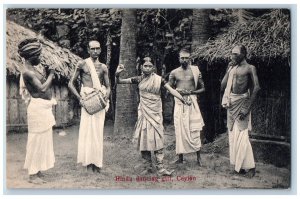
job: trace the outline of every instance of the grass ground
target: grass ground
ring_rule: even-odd
[[[104,164],[100,174],[96,174],[89,172],[83,167],[77,163],[77,155],[78,127],[77,125],[65,129],[67,136],[59,136],[58,132],[62,130],[54,130],[54,149],[56,161],[54,168],[44,172],[47,183],[40,185],[28,183],[28,179],[27,170],[23,169],[26,150],[27,133],[11,133],[7,135],[7,140],[6,149],[7,155],[6,160],[6,184],[8,189],[13,188],[31,188],[54,189],[202,189],[206,188],[213,189],[251,188],[266,189],[276,188],[279,189],[290,187],[290,171],[286,168],[278,168],[272,165],[257,162],[257,175],[250,179],[242,176],[229,174],[232,168],[229,166],[228,149],[226,146],[220,146],[204,145],[202,155],[203,167],[199,168],[196,164],[196,154],[189,154],[185,155],[186,163],[176,168],[176,171],[170,181],[164,181],[160,179],[156,182],[152,182],[155,178],[155,174],[143,176],[152,181],[148,181],[137,182],[135,178],[139,176],[132,167],[139,164],[141,159],[140,154],[132,144],[130,138],[122,137],[112,137],[113,127],[112,123],[108,121],[105,125],[104,136]],[[165,162],[167,167],[171,167],[170,162],[175,159],[174,143],[175,139],[174,134],[174,130],[172,126],[167,126],[165,138]],[[132,178],[132,182],[116,181],[116,176],[128,177]],[[192,181],[182,181],[182,176],[191,177]],[[227,135],[222,135],[221,139],[225,140]]]

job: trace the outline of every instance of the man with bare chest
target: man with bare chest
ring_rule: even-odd
[[[88,49],[90,56],[90,58],[84,60],[78,63],[72,78],[69,83],[69,87],[71,91],[78,99],[81,103],[84,97],[92,92],[96,89],[100,90],[105,95],[104,98],[107,102],[110,94],[110,85],[108,75],[108,70],[105,64],[100,63],[98,59],[101,51],[100,44],[98,41],[90,41]],[[99,173],[102,167],[103,163],[103,130],[105,118],[105,113],[108,109],[108,105],[106,108],[92,115],[87,112],[83,106],[81,112],[81,117],[79,133],[77,163],[82,163],[83,166],[87,166],[87,169]],[[78,77],[82,78],[81,79],[81,87],[79,94],[74,85],[74,84]]]
[[[222,106],[227,109],[227,125],[229,136],[229,145],[230,163],[235,166],[234,170],[238,173],[244,174],[248,177],[253,177],[255,174],[255,166],[253,153],[251,144],[249,140],[249,132],[252,128],[251,123],[251,109],[254,101],[260,88],[255,66],[248,64],[246,60],[247,51],[244,45],[238,45],[233,48],[231,57],[232,61],[229,65],[226,73],[221,83],[221,90],[225,89],[222,101]]]
[[[170,73],[169,82],[170,85],[176,88],[176,89],[184,98],[186,100],[190,102],[191,106],[186,105],[179,100],[174,98],[175,102],[174,113],[174,121],[176,140],[176,154],[178,154],[178,158],[175,162],[176,164],[183,163],[183,154],[194,152],[196,152],[197,156],[197,162],[199,166],[202,166],[200,155],[200,150],[201,144],[200,133],[204,125],[204,123],[197,101],[197,95],[205,91],[204,83],[202,79],[202,75],[197,66],[190,65],[190,53],[185,50],[181,50],[179,54],[180,62],[181,66],[175,69]]]
[[[18,46],[18,51],[20,55],[25,61],[24,65],[19,67],[21,75],[20,82],[20,93],[22,97],[28,105],[27,110],[28,134],[28,139],[26,149],[26,155],[24,168],[28,169],[29,179],[30,183],[39,184],[47,182],[43,179],[44,175],[40,171],[45,171],[55,166],[54,165],[55,159],[53,147],[53,133],[52,128],[55,124],[55,120],[52,111],[52,106],[56,104],[56,101],[52,97],[51,87],[54,76],[54,72],[55,71],[43,68],[40,64],[40,57],[42,46],[40,42],[36,38],[26,39],[20,42]]]

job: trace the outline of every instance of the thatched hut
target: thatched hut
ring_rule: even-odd
[[[220,97],[222,95],[217,88],[220,88],[220,81],[224,74],[228,64],[231,51],[234,45],[239,44],[245,45],[248,51],[247,59],[249,63],[256,66],[259,80],[262,88],[255,104],[252,116],[253,131],[250,136],[256,140],[259,147],[254,147],[256,154],[264,160],[268,160],[277,165],[287,165],[291,162],[286,161],[290,156],[291,120],[291,94],[290,55],[291,35],[290,14],[289,10],[280,10],[276,9],[260,17],[254,18],[246,23],[237,24],[229,28],[227,32],[214,39],[209,40],[206,44],[197,48],[192,56],[196,59],[205,60],[208,66],[207,81],[212,82],[210,87],[215,88],[211,94],[213,103],[211,106],[217,108],[211,112],[217,112],[219,123],[224,125],[225,115],[225,111],[220,106]],[[275,145],[281,147],[272,147]]]
[[[54,69],[56,73],[56,79],[53,88],[53,96],[58,102],[54,109],[54,113],[56,120],[56,126],[59,127],[68,125],[78,118],[78,103],[76,103],[74,98],[69,91],[66,83],[70,78],[74,68],[77,63],[81,58],[73,54],[68,50],[62,48],[50,41],[43,38],[41,41],[43,48],[41,56],[41,65]],[[27,125],[26,106],[23,100],[19,94],[19,81],[20,73],[18,69],[19,65],[23,64],[21,58],[18,54],[18,45],[20,41],[26,38],[39,36],[36,33],[13,22],[7,20],[6,27],[6,50],[7,54],[6,59],[6,97],[7,111],[6,115],[7,121],[7,131],[14,130],[26,129]]]
[[[206,44],[197,48],[193,54],[194,58],[198,57],[207,61],[212,64],[217,62],[229,60],[231,50],[235,44],[242,44],[246,46],[248,54],[247,56],[249,60],[257,60],[262,61],[265,63],[271,63],[274,59],[286,61],[290,64],[290,54],[291,28],[289,10],[281,10],[276,9],[268,13],[244,23],[238,23],[229,28],[227,32],[214,39],[209,40]]]

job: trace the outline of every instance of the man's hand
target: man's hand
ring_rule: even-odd
[[[239,114],[240,115],[238,115],[240,120],[243,121],[249,113],[249,111],[242,110]]]
[[[140,57],[137,57],[136,62],[138,65],[140,62]]]
[[[54,76],[52,77],[54,80],[55,76],[55,71],[56,70],[52,69],[50,70],[50,74],[48,74]]]
[[[105,95],[104,98],[105,101],[108,101],[109,97],[108,95]]]
[[[78,99],[81,106],[83,107],[84,105],[83,101],[84,103],[84,101],[82,97],[81,97]]]
[[[192,104],[190,100],[184,99],[183,102],[184,104],[190,106]]]
[[[115,73],[116,76],[118,76],[121,72],[125,70],[125,68],[123,64],[119,64]]]
[[[184,95],[191,95],[192,94],[191,90],[184,90]]]
[[[185,95],[191,95],[191,91],[190,90],[182,89],[176,89],[180,94],[184,96]]]
[[[53,69],[46,69],[47,78],[54,79],[55,77],[55,70]]]

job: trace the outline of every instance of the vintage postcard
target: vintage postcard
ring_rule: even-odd
[[[287,190],[291,188],[291,23],[292,12],[289,7],[275,8],[169,8],[84,8],[61,8],[57,7],[43,8],[10,8],[5,9],[6,74],[6,189],[13,189],[119,189],[197,190],[214,189],[248,189]]]

